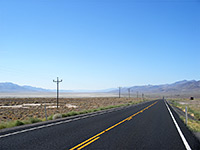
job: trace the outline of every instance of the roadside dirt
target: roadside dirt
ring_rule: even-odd
[[[37,118],[41,119],[45,118],[45,110],[44,108],[46,104],[47,116],[49,116],[58,113],[66,113],[72,111],[80,111],[84,110],[91,109],[113,105],[117,105],[124,104],[132,102],[140,101],[140,99],[132,98],[80,98],[60,98],[59,101],[59,107],[57,110],[57,102],[55,98],[1,98],[0,101],[0,122],[15,120],[25,120],[32,117],[33,118]]]

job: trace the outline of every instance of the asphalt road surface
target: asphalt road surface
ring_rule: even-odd
[[[84,115],[72,118],[38,126],[2,132],[0,134],[0,150],[50,150],[85,149],[118,150],[128,149],[133,150],[141,149],[154,150],[158,149],[181,150],[187,149],[200,150],[200,143],[187,128],[168,104],[163,100],[157,100],[137,105],[105,111],[101,113],[99,112],[94,114]]]

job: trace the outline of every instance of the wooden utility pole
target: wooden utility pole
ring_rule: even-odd
[[[60,82],[58,77],[57,76],[57,81],[54,80],[52,81],[57,83],[57,108],[58,110],[59,100],[59,83],[63,81],[61,79]]]
[[[121,96],[121,87],[119,87],[119,99]]]

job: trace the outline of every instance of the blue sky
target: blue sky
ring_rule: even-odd
[[[60,85],[62,89],[103,89],[121,86],[125,86],[172,83],[181,80],[200,80],[200,8],[200,0],[55,0],[0,0],[0,82],[11,82],[23,85],[30,85],[44,88],[53,89],[57,86],[52,82],[57,76],[64,80]]]

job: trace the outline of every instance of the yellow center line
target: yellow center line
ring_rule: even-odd
[[[94,136],[83,142],[72,148],[69,150],[73,150],[84,144],[97,137],[98,136],[99,136],[104,133],[106,132],[104,131],[103,131],[98,134]]]
[[[80,150],[93,142],[99,139],[101,137],[98,137],[89,142],[77,149],[78,150]]]
[[[70,149],[71,150],[73,150],[77,148],[77,150],[79,150],[83,148],[92,143],[100,138],[99,136],[110,130],[126,121],[129,121],[130,120],[135,116],[143,112],[151,107],[157,103],[157,101],[152,104],[148,106],[140,111],[139,111],[136,113],[121,121],[112,126],[101,132],[92,137],[85,141],[81,143]]]

